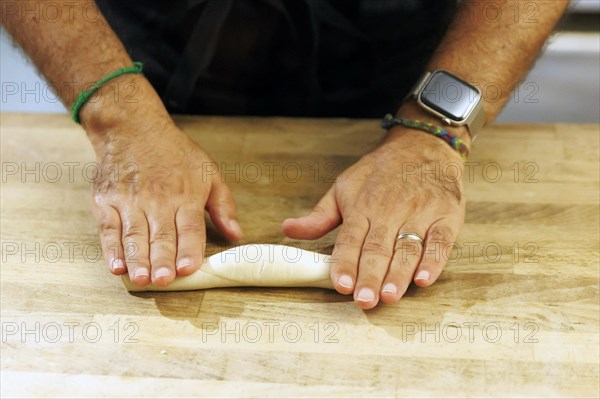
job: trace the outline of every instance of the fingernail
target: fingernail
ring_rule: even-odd
[[[228,222],[228,226],[233,230],[237,232],[237,233],[241,235],[242,233],[241,228],[238,222],[237,221],[232,219]]]
[[[425,270],[421,270],[417,275],[415,278],[415,280],[428,280],[430,276],[429,272]]]
[[[384,293],[389,293],[396,294],[397,292],[397,287],[392,283],[387,283],[383,288],[381,292]]]
[[[180,270],[187,267],[192,266],[193,262],[191,258],[185,257],[180,259],[179,259],[176,266],[177,270]]]
[[[124,264],[122,260],[120,259],[113,259],[111,263],[111,268],[113,271],[117,271],[123,269],[124,269]]]
[[[133,276],[134,278],[141,277],[148,277],[149,275],[148,271],[144,268],[139,268],[137,269],[136,269]]]
[[[368,288],[362,288],[359,292],[357,296],[357,301],[367,302],[371,301],[375,299],[375,296],[372,290]]]
[[[345,288],[349,288],[349,289],[353,287],[353,282],[352,278],[348,275],[343,275],[337,280],[338,284]]]
[[[171,272],[170,269],[166,268],[162,267],[164,268],[159,268],[159,269],[155,271],[154,276],[155,279],[163,277],[169,277],[171,276]]]

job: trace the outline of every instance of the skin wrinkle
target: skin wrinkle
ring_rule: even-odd
[[[403,272],[402,275],[411,275],[414,271],[414,264],[417,264],[420,259],[421,255],[421,251],[417,251],[416,253],[410,252],[406,254],[402,252],[398,252],[393,255],[396,260],[399,256],[400,262],[400,267]],[[405,292],[408,288],[410,284],[411,280],[409,279],[403,279],[401,285],[397,288],[401,292]]]
[[[313,212],[315,212],[320,213],[324,215],[322,221],[321,219],[321,223],[324,225],[329,225],[334,223],[337,219],[337,217],[333,215],[329,215],[326,209],[322,205],[318,204],[316,204],[313,208]]]
[[[447,226],[441,226],[437,225],[428,230],[427,235],[427,242],[442,242],[446,243],[450,240],[448,238],[452,236],[452,230]]]
[[[124,224],[124,231],[123,236],[125,239],[129,239],[139,237],[145,235],[141,225],[131,223],[127,218],[125,219],[129,222]]]
[[[372,277],[374,271],[378,271],[377,270],[380,264],[379,260],[373,257],[373,254],[369,254],[369,257],[364,262],[362,259],[365,254],[364,250],[361,259],[361,266],[362,266],[359,270],[358,275],[361,277]],[[387,257],[389,260],[389,255]]]
[[[391,256],[392,252],[391,248],[384,244],[384,240],[378,241],[367,238],[362,248],[362,254],[367,255],[371,257],[375,256],[378,257],[385,257],[389,258]]]

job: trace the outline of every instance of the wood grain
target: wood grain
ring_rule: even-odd
[[[322,289],[218,289],[201,292],[127,293],[120,280],[109,274],[100,257],[96,226],[90,212],[90,183],[81,172],[95,157],[83,131],[61,115],[1,114],[2,149],[1,238],[2,397],[57,397],[72,396],[115,397],[313,396],[346,397],[598,397],[599,388],[599,127],[595,125],[500,125],[487,128],[475,144],[469,174],[465,174],[468,201],[466,222],[451,260],[437,283],[429,289],[411,288],[399,304],[362,311],[345,296]],[[226,177],[238,203],[240,220],[246,235],[244,242],[288,244],[324,253],[331,252],[335,231],[313,243],[286,239],[279,230],[282,219],[307,212],[331,184],[332,178],[378,143],[382,135],[375,120],[179,117],[176,123],[229,171]],[[208,254],[230,247],[211,227]],[[54,163],[60,166],[62,178],[55,179]],[[73,178],[69,180],[67,161],[73,165]]]

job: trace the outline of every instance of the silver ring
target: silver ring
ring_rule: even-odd
[[[423,242],[423,240],[418,234],[414,233],[400,233],[397,238],[397,240],[406,239],[408,239],[416,241],[420,244],[424,243]]]

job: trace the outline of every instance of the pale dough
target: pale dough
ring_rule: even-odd
[[[158,287],[152,284],[145,287],[140,287],[132,283],[127,274],[123,275],[123,281],[128,291],[172,291],[195,290],[224,287],[239,287],[243,286],[264,287],[315,287],[333,289],[330,277],[330,256],[289,246],[265,244],[251,244],[233,248],[213,255],[206,259],[199,270],[188,276],[182,277],[176,277],[174,281],[166,287]]]

